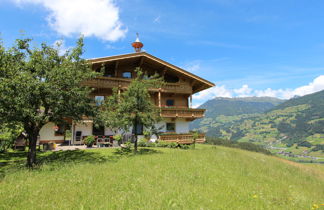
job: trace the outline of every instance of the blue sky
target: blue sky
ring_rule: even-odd
[[[64,48],[68,48],[74,45],[77,37],[81,34],[85,34],[85,58],[100,57],[134,52],[130,45],[134,40],[136,31],[140,33],[140,38],[144,45],[144,50],[151,54],[194,73],[217,84],[217,86],[194,96],[196,106],[211,98],[218,96],[234,97],[241,96],[273,96],[283,98],[289,98],[295,95],[303,95],[324,89],[324,2],[316,0],[211,0],[189,1],[178,0],[168,1],[128,0],[72,0],[68,1],[60,0],[0,0],[0,29],[2,39],[6,45],[10,46],[15,38],[19,37],[20,30],[24,30],[26,35],[32,37],[37,43],[44,42],[53,43],[58,40],[64,39]]]

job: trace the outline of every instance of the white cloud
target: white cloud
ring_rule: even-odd
[[[202,100],[208,100],[215,97],[232,97],[232,91],[227,89],[226,88],[223,84],[222,86],[216,86],[200,92],[197,94],[193,95],[193,99]]]
[[[307,85],[302,86],[294,89],[273,89],[269,88],[262,90],[255,90],[251,88],[246,84],[242,85],[242,87],[237,89],[228,89],[223,85],[214,87],[203,91],[193,96],[194,99],[199,101],[199,102],[211,99],[215,97],[243,97],[256,96],[260,97],[264,96],[275,97],[283,99],[287,99],[291,98],[295,96],[302,96],[313,93],[319,91],[324,90],[324,75],[320,75]]]
[[[28,3],[41,5],[48,10],[49,14],[47,18],[48,23],[53,30],[64,36],[83,35],[86,37],[96,37],[106,41],[115,41],[125,36],[127,29],[124,28],[122,23],[119,18],[119,9],[116,5],[113,0],[11,0],[21,6],[24,4]]]
[[[245,84],[245,86],[244,84],[241,88],[237,89],[234,89],[233,92],[237,94],[238,97],[245,97],[250,96],[250,95],[252,91],[252,89],[248,87],[249,86]]]

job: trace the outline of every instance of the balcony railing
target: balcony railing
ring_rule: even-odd
[[[162,107],[161,110],[161,117],[174,118],[182,118],[195,119],[204,117],[205,109],[196,109],[184,107]]]
[[[160,134],[159,140],[169,142],[174,142],[180,144],[190,144],[194,143],[194,141],[193,134],[169,134],[165,133],[161,135]],[[195,142],[198,143],[204,143],[206,141],[205,138],[205,134],[198,134],[198,137]]]
[[[94,88],[112,88],[117,87],[124,88],[128,87],[132,80],[132,79],[123,78],[109,77],[97,77],[97,78],[90,80],[84,82],[83,84]],[[165,83],[162,87],[162,92],[183,93],[192,94],[192,87],[189,85],[185,83]],[[158,91],[158,89],[154,88],[149,89],[152,91]]]

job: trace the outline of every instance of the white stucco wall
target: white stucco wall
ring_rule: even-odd
[[[87,136],[92,135],[93,123],[91,122],[86,122],[82,123],[79,123],[75,125],[74,136],[77,131],[82,131],[82,135],[81,133],[82,136]]]
[[[166,123],[169,122],[175,123],[176,134],[177,132],[178,134],[185,133],[189,133],[189,122],[186,121],[181,119],[177,119],[176,121],[166,120],[167,121],[162,121],[154,125],[158,128],[163,127],[159,130],[162,132],[166,132]],[[154,142],[155,141],[157,140],[157,137],[154,135],[153,135],[150,140]]]
[[[180,134],[183,133],[189,133],[189,122],[184,120],[177,120],[176,123],[176,133]]]
[[[60,141],[64,140],[64,136],[55,136],[55,133],[54,128],[55,124],[51,122],[50,122],[46,124],[41,128],[41,129],[39,133],[40,137],[40,141]]]

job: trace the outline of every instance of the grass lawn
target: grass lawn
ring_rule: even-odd
[[[322,167],[316,167],[295,163],[282,159],[257,153],[218,146],[200,145],[194,150],[169,149],[165,148],[143,149],[140,155],[132,156],[121,156],[114,153],[115,149],[94,149],[83,151],[51,152],[43,153],[41,158],[43,165],[38,169],[31,171],[24,169],[12,169],[15,164],[5,166],[3,170],[5,174],[0,180],[0,209],[311,209],[313,204],[324,204],[324,171]]]

